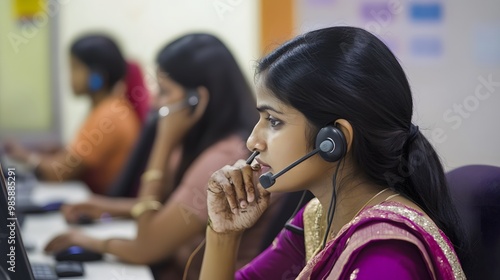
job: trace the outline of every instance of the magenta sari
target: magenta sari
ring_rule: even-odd
[[[303,228],[305,223],[306,237],[284,229],[275,240],[272,245],[250,263],[236,273],[236,279],[403,279],[466,279],[452,245],[446,237],[436,226],[433,222],[420,213],[399,203],[387,201],[372,207],[366,208],[354,219],[343,227],[336,237],[327,243],[324,249],[315,255],[308,256],[307,249],[308,236],[307,209],[309,205],[302,209],[294,218],[292,222],[295,226]],[[315,198],[310,204],[319,203]]]

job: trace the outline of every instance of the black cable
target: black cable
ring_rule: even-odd
[[[338,163],[334,176],[333,188],[332,195],[328,211],[327,220],[327,224],[328,224],[323,241],[322,245],[322,249],[325,247],[331,227],[336,206],[336,202],[337,180],[337,176],[339,171],[340,165],[341,165],[343,161],[342,160]]]
[[[294,233],[303,235],[304,233],[304,229],[291,224],[291,221],[295,216],[299,210],[302,204],[307,192],[307,190],[304,190],[300,199],[293,213],[290,218],[286,222],[284,227]]]
[[[304,235],[304,229],[296,226],[290,223],[300,209],[302,207],[300,207],[307,193],[307,190],[304,190],[300,200],[295,209],[293,213],[288,221],[285,225],[284,228],[288,230],[293,233],[298,234]],[[299,252],[303,253],[303,251],[298,248],[286,233],[284,233],[284,240],[288,241],[294,248],[297,252]],[[294,228],[292,230],[291,226],[292,227]]]

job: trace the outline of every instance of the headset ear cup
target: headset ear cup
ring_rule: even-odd
[[[100,90],[101,90],[104,85],[104,81],[102,77],[99,73],[95,72],[91,72],[89,76],[88,82],[88,86],[90,91],[93,92]]]
[[[339,160],[344,156],[346,152],[347,146],[345,138],[343,134],[339,129],[332,125],[328,125],[320,129],[317,135],[316,140],[316,147],[320,147],[323,149],[318,153],[323,159],[329,162],[335,162]]]
[[[186,95],[185,100],[186,98],[186,103],[190,106],[194,112],[195,107],[198,105],[199,101],[199,94],[197,90],[193,88],[190,88],[186,90]]]

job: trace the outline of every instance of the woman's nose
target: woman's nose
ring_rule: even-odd
[[[266,146],[262,136],[261,138],[261,131],[259,128],[259,123],[257,123],[248,139],[247,140],[247,148],[251,151],[257,151],[261,152],[264,151]]]

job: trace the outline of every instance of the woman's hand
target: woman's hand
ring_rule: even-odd
[[[186,96],[174,99],[172,98],[158,98],[158,105],[163,115],[168,109],[168,113],[160,118],[158,122],[158,128],[159,132],[157,134],[165,136],[167,140],[171,145],[175,146],[180,143],[189,131],[202,117],[208,104],[209,98],[207,89],[203,87],[197,87],[198,97],[198,103],[193,107],[187,103]],[[162,108],[164,106],[167,108]]]
[[[190,129],[193,127],[197,120],[192,117],[190,108],[184,108],[177,111],[173,110],[166,116],[160,118],[158,125],[158,134],[163,136],[168,137],[168,142],[175,146],[180,143]]]
[[[211,221],[211,226],[214,231],[220,233],[235,232],[242,231],[253,226],[267,208],[269,203],[270,195],[260,184],[255,184],[258,174],[255,169],[259,169],[246,164],[244,160],[240,160],[234,166],[226,166],[214,173],[208,183],[208,193],[207,200],[209,217]]]
[[[98,196],[93,196],[84,202],[73,204],[67,204],[62,206],[61,209],[63,215],[68,223],[76,223],[83,217],[87,219],[95,220],[101,218],[105,211],[107,203],[106,202],[106,198]]]
[[[5,150],[8,156],[17,161],[23,162],[27,162],[28,158],[29,158],[30,152],[22,146],[13,140],[9,140],[5,142],[4,147]]]
[[[72,229],[65,233],[59,235],[52,239],[44,248],[45,252],[50,253],[56,253],[72,246],[77,246],[86,247],[87,243],[87,239],[92,239],[81,232],[77,230]]]

